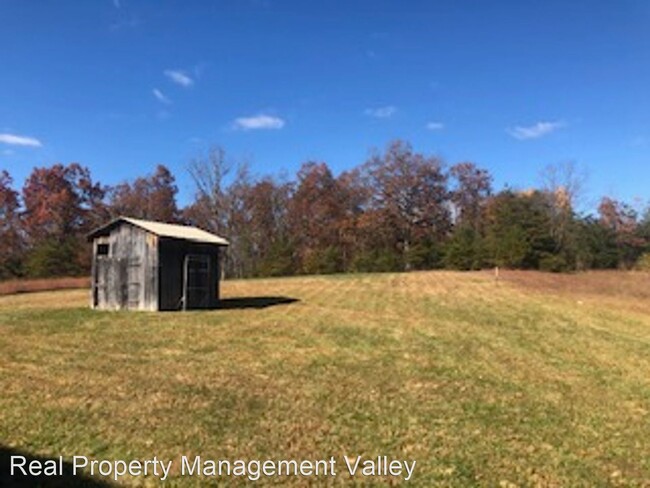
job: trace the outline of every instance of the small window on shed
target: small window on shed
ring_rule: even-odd
[[[97,247],[97,255],[100,256],[107,256],[109,253],[109,244],[98,244]]]

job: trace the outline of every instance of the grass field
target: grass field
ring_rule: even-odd
[[[0,297],[0,445],[36,456],[85,455],[106,459],[162,458],[176,461],[183,455],[217,459],[321,459],[346,455],[386,456],[417,461],[412,486],[650,486],[650,274],[596,273],[573,275],[506,272],[498,283],[490,273],[425,272],[421,273],[314,277],[224,282],[223,296],[250,298],[226,301],[226,310],[163,314],[89,311],[86,291],[59,291]],[[173,468],[171,485],[199,485],[200,478],[182,477]],[[275,478],[258,483],[308,485],[306,478]],[[337,485],[350,480],[342,471],[337,478],[312,479],[313,483]],[[123,478],[125,485],[154,485],[156,478]],[[234,484],[246,482],[241,478],[228,478]],[[399,478],[372,479],[397,483]],[[270,296],[296,300],[273,300]]]

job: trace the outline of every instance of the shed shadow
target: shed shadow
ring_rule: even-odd
[[[0,444],[0,486],[5,487],[28,488],[34,487],[53,488],[109,488],[114,486],[108,482],[90,477],[85,473],[74,475],[72,463],[64,460],[62,464],[63,473],[58,472],[59,463],[58,458],[49,458],[37,456],[12,448],[6,447]],[[35,461],[39,461],[42,466],[45,461],[52,461],[52,459],[56,462],[57,470],[57,476],[44,476],[46,475],[33,476],[29,475],[28,467],[30,462]],[[11,476],[11,460],[12,456],[23,456],[26,460],[24,467],[28,474],[26,475],[19,471],[14,470],[15,475]]]
[[[241,297],[220,299],[217,308],[226,310],[233,309],[263,309],[275,306],[289,304],[299,302],[299,299],[282,296],[262,296],[258,297]]]

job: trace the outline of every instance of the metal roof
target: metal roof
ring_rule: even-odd
[[[90,238],[102,233],[119,222],[124,221],[161,237],[181,239],[197,242],[214,244],[228,247],[229,243],[226,239],[196,227],[158,222],[138,219],[122,216],[101,227],[89,234]]]

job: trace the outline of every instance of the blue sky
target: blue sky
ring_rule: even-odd
[[[417,150],[441,156],[449,164],[468,159],[492,171],[498,189],[505,184],[523,188],[539,184],[539,172],[545,165],[573,161],[588,172],[587,205],[604,193],[629,201],[650,198],[650,4],[646,1],[514,1],[510,2],[416,1],[282,1],[278,0],[182,1],[103,0],[53,1],[0,0],[0,168],[9,169],[20,185],[33,166],[76,161],[90,167],[95,177],[105,183],[114,183],[150,172],[158,162],[168,165],[177,176],[182,204],[191,198],[192,186],[185,170],[189,159],[210,144],[220,144],[235,159],[248,159],[255,174],[294,172],[304,160],[325,160],[336,173],[365,161],[371,148],[382,148],[393,138],[409,140]]]

